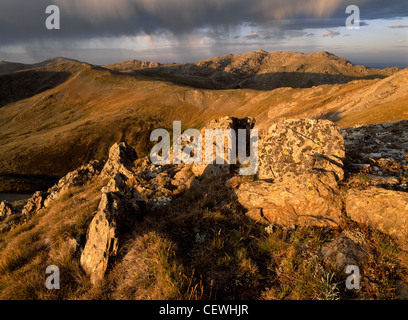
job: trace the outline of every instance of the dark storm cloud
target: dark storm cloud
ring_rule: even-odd
[[[277,39],[294,38],[307,36],[308,37],[313,36],[313,34],[302,31],[296,30],[281,30],[277,29],[279,30],[267,30],[253,31],[249,34],[243,37],[244,39],[249,40],[261,39],[264,40]]]
[[[408,16],[408,1],[393,0],[234,0],[76,0],[1,0],[0,9],[0,44],[6,44],[24,42],[31,39],[35,40],[48,39],[54,40],[69,39],[84,39],[95,37],[134,35],[141,33],[154,34],[158,32],[172,33],[175,37],[191,33],[200,28],[208,28],[214,30],[214,35],[219,38],[221,33],[228,32],[229,28],[245,23],[265,27],[275,26],[283,30],[301,30],[307,28],[330,28],[344,26],[347,15],[345,11],[346,7],[351,4],[358,5],[361,10],[361,19],[366,21],[372,19],[394,19],[399,17]],[[45,25],[45,8],[53,3],[61,8],[61,30],[46,30]]]
[[[260,38],[259,34],[251,34],[246,36],[245,35],[244,39],[249,40],[259,39]]]

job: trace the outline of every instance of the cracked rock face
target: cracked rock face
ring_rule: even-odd
[[[301,174],[307,172],[312,172],[321,171],[334,173],[337,179],[340,180],[344,179],[343,162],[345,155],[345,151],[344,140],[338,127],[330,121],[326,120],[318,120],[302,119],[300,120],[288,120],[271,126],[267,135],[261,142],[259,148],[259,168],[258,177],[261,179],[279,179],[287,173]]]
[[[108,266],[109,259],[117,254],[122,234],[121,230],[127,226],[131,225],[135,216],[141,212],[144,205],[144,200],[136,189],[128,185],[127,180],[135,178],[134,170],[134,161],[138,159],[135,150],[125,143],[115,144],[111,148],[109,154],[109,158],[102,170],[100,175],[102,179],[110,176],[111,180],[102,190],[102,195],[97,212],[89,226],[87,234],[87,240],[84,249],[82,253],[80,262],[83,269],[90,277],[91,282],[96,285],[102,280]]]
[[[90,277],[92,283],[96,285],[98,281],[102,280],[108,265],[109,257],[110,257],[116,254],[118,246],[118,239],[116,218],[123,210],[119,197],[114,194],[107,193],[103,193],[98,209],[97,213],[93,219],[88,229],[87,240],[84,250],[82,253],[80,262],[83,269]]]

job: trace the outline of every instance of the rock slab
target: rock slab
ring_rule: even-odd
[[[338,193],[336,180],[333,175],[331,177],[324,175],[319,176],[312,174],[304,174],[300,175],[286,176],[283,182],[271,183],[263,181],[257,181],[241,184],[235,192],[239,201],[248,211],[247,215],[254,220],[266,224],[277,224],[285,226],[295,225],[308,226],[327,226],[334,227],[338,225],[342,217],[342,203]]]
[[[371,187],[365,190],[357,189],[349,190],[346,197],[346,207],[347,215],[354,221],[378,228],[381,231],[390,235],[400,237],[406,237],[408,234],[408,193],[404,192],[389,190],[376,187]]]

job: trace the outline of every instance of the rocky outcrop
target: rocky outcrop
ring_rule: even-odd
[[[357,126],[343,129],[342,134],[344,137],[347,150],[347,159],[352,173],[359,172],[368,178],[367,181],[370,186],[380,186],[399,191],[408,191],[408,121],[399,121],[397,122],[380,123],[364,126]]]
[[[0,204],[0,220],[2,220],[6,219],[6,218],[14,213],[14,209],[12,205],[8,202],[6,201],[2,201]]]
[[[53,200],[57,199],[63,194],[71,188],[77,186],[81,186],[94,178],[99,175],[101,171],[104,163],[96,160],[91,162],[87,165],[81,167],[67,174],[67,175],[60,179],[58,183],[46,191],[39,191],[34,194],[27,202],[22,210],[22,215],[30,216],[36,213],[41,209],[49,207]]]
[[[114,177],[118,172],[130,179],[134,177],[134,174],[131,169],[134,165],[134,161],[138,159],[136,151],[125,143],[123,142],[121,143],[116,143],[110,148],[109,153],[109,157],[101,173],[101,178]]]
[[[337,184],[333,175],[314,174],[310,174],[292,175],[288,175],[280,182],[272,183],[261,181],[257,181],[241,184],[236,191],[237,199],[248,211],[247,215],[254,220],[266,224],[277,224],[285,226],[297,225],[306,226],[327,226],[334,227],[340,223],[342,215],[342,203],[337,188]]]
[[[134,219],[141,211],[143,207],[144,201],[140,196],[137,191],[126,184],[127,178],[119,172],[109,183],[107,186],[102,189],[102,195],[97,212],[90,224],[88,230],[86,243],[83,251],[81,255],[80,263],[85,272],[90,276],[91,282],[95,285],[99,283],[103,278],[108,266],[109,259],[116,255],[123,235],[123,230],[126,226],[130,226]]]
[[[23,214],[33,214],[44,207],[48,207],[52,201],[56,199],[70,188],[78,186],[82,186],[96,177],[109,178],[114,177],[117,173],[121,173],[128,178],[133,177],[133,173],[127,169],[133,165],[133,161],[137,159],[137,155],[133,148],[130,147],[124,143],[112,145],[109,154],[109,158],[107,162],[96,160],[92,161],[88,164],[81,167],[69,173],[58,181],[59,182],[45,192],[36,192],[28,201],[23,211]]]
[[[156,68],[160,66],[161,64],[157,62],[144,61],[134,60],[127,60],[129,61],[125,61],[118,63],[102,66],[105,68],[112,70],[123,72],[131,72],[136,70],[145,69]]]
[[[330,121],[326,120],[315,120],[303,119],[301,120],[288,120],[271,126],[268,133],[265,138],[261,141],[259,149],[259,168],[258,177],[261,179],[278,179],[288,173],[301,174],[307,172],[331,172],[335,174],[338,180],[344,179],[343,165],[343,161],[345,157],[345,151],[344,140],[338,127]]]
[[[48,207],[51,201],[58,198],[60,195],[65,193],[69,188],[77,186],[81,186],[90,181],[94,178],[99,175],[103,167],[104,162],[95,160],[88,164],[81,167],[69,173],[64,177],[60,179],[58,183],[52,187],[47,191],[48,196],[44,202],[44,206]]]
[[[30,216],[36,213],[43,208],[44,208],[44,203],[46,199],[47,195],[46,193],[39,191],[38,191],[29,199],[28,200],[22,211],[22,215]]]
[[[400,237],[406,237],[408,234],[408,193],[404,192],[383,189],[375,187],[371,187],[366,190],[352,189],[347,192],[346,201],[346,207],[347,215],[354,221],[374,227],[387,234]]]
[[[174,186],[180,188],[186,189],[190,188],[191,183],[194,177],[194,175],[190,168],[193,166],[185,166],[173,176],[170,183]]]
[[[343,138],[335,125],[329,121],[301,119],[303,120],[289,120],[271,127],[267,136],[260,141],[259,154],[259,169],[258,176],[261,180],[241,184],[235,191],[240,204],[248,210],[247,215],[255,220],[270,224],[274,223],[286,226],[294,225],[311,226],[335,226],[340,223],[342,216],[342,202],[336,180],[343,180],[344,174],[342,166],[345,153]]]

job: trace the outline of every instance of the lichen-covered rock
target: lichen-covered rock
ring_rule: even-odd
[[[142,211],[144,201],[140,196],[136,190],[126,184],[127,177],[121,174],[117,174],[102,190],[102,195],[97,212],[90,224],[88,230],[86,243],[83,251],[81,255],[80,263],[85,272],[90,276],[91,282],[95,285],[99,283],[103,278],[107,268],[109,259],[117,254],[124,228],[132,223],[137,214]]]
[[[114,177],[118,172],[130,179],[134,177],[134,173],[132,172],[132,168],[134,165],[134,161],[138,159],[137,152],[132,148],[123,142],[121,143],[115,143],[110,149],[109,153],[109,157],[101,173],[102,178],[110,177]]]
[[[302,174],[308,172],[331,172],[335,174],[338,180],[344,179],[343,165],[343,161],[345,157],[345,151],[344,140],[338,127],[330,121],[326,120],[316,120],[302,119],[300,120],[288,120],[271,126],[268,133],[264,139],[262,139],[259,148],[259,166],[258,177],[261,179],[269,179],[273,180],[278,179],[288,173]]]
[[[383,232],[393,236],[404,237],[408,236],[408,193],[404,192],[389,190],[376,187],[371,187],[366,190],[352,189],[347,192],[346,201],[346,207],[347,215],[353,220],[376,228]]]
[[[14,209],[12,205],[6,201],[2,201],[0,204],[0,220],[2,220],[6,218],[14,213]]]
[[[255,221],[267,224],[277,224],[285,226],[297,225],[306,226],[326,226],[335,227],[340,223],[342,216],[342,203],[340,198],[336,180],[333,174],[316,174],[306,173],[301,175],[287,174],[281,182],[271,183],[264,181],[257,181],[241,184],[235,192],[240,203],[244,207],[249,210],[247,215]]]

